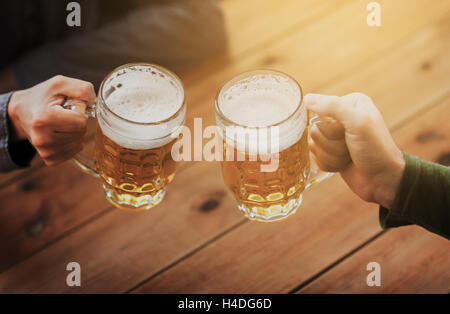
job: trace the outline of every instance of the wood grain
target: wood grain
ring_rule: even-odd
[[[218,165],[204,162],[183,164],[164,202],[149,213],[132,214],[110,209],[103,198],[98,182],[77,172],[67,164],[57,168],[44,168],[21,174],[16,183],[13,176],[8,178],[8,186],[0,194],[9,201],[0,207],[0,216],[5,225],[11,220],[11,226],[5,228],[5,250],[14,254],[3,254],[0,269],[9,267],[19,260],[24,260],[0,274],[0,292],[124,292],[154,277],[138,291],[164,292],[175,291],[206,291],[191,282],[208,283],[211,278],[229,277],[225,285],[211,284],[210,291],[287,291],[353,247],[367,240],[379,231],[374,206],[363,204],[349,192],[337,176],[320,187],[307,192],[302,211],[279,226],[268,224],[267,228],[245,222],[225,188],[220,177]],[[366,92],[374,98],[391,128],[398,128],[441,100],[449,90],[448,22],[450,1],[380,1],[383,9],[383,27],[376,29],[366,27],[364,1],[333,2],[333,6],[321,1],[287,1],[288,6],[273,7],[278,20],[287,14],[282,28],[273,27],[273,17],[264,10],[265,17],[250,17],[251,22],[245,25],[245,14],[240,13],[238,3],[255,3],[250,0],[232,0],[226,13],[238,22],[230,27],[235,56],[225,62],[220,60],[185,76],[188,111],[187,125],[191,127],[193,117],[204,117],[204,126],[213,123],[213,97],[223,81],[241,71],[257,67],[269,67],[283,70],[297,77],[308,91],[342,94],[354,90]],[[282,257],[279,262],[292,270],[285,283],[282,278],[264,277],[264,272],[252,272],[268,255],[263,243],[281,242],[288,240],[274,255]],[[75,290],[65,287],[65,271],[65,265],[74,259],[82,264],[84,286]],[[33,184],[44,184],[40,192],[22,193],[19,187],[30,179]],[[414,145],[424,158],[434,158],[443,144],[437,141],[430,151],[424,152]],[[344,228],[351,214],[360,210],[366,213]],[[295,273],[298,265],[288,260],[294,254],[294,261],[305,258],[300,275]],[[41,212],[50,212],[42,230],[39,218]],[[197,270],[198,264],[218,272],[213,274]],[[221,249],[207,254],[197,263],[198,256],[217,246]],[[191,255],[196,258],[193,264],[178,263]],[[301,250],[292,254],[289,240],[294,242]],[[239,242],[243,238],[257,245],[249,248]],[[292,12],[303,12],[307,12],[293,22]],[[34,230],[35,237],[23,236],[27,229]],[[308,227],[298,235],[297,231],[304,221]],[[403,148],[410,148],[402,140],[397,141]],[[263,5],[272,6],[274,2],[265,1]],[[220,262],[227,266],[221,271]],[[44,204],[44,211],[36,204]],[[71,191],[68,197],[62,191]],[[343,214],[342,208],[351,208]],[[257,278],[251,284],[248,278]],[[249,250],[242,255],[240,250]],[[212,266],[205,265],[215,260]],[[179,265],[188,265],[180,270]]]
[[[68,231],[96,217],[111,207],[103,195],[100,181],[90,176],[82,174],[78,169],[68,162],[53,168],[45,167],[9,184],[0,190],[1,205],[0,210],[0,234],[2,238],[0,245],[0,270],[4,270],[15,263],[30,255],[61,237]]]
[[[6,292],[121,292],[187,254],[198,245],[207,241],[210,236],[232,227],[241,217],[237,211],[229,211],[235,204],[223,186],[217,164],[210,164],[205,168],[200,162],[188,167],[180,169],[178,176],[174,179],[163,203],[148,212],[134,213],[117,210],[109,211],[100,219],[87,225],[21,263],[1,274],[0,279],[0,292]],[[75,290],[66,286],[64,269],[69,261],[77,261],[83,269],[83,285]]]
[[[365,247],[354,255],[335,267],[311,284],[302,289],[297,293],[450,293],[450,258],[449,241],[443,238],[416,227],[403,227],[395,230],[391,230],[372,243]],[[365,269],[370,262],[376,262],[380,265],[381,273],[381,286],[369,287],[366,282],[366,278],[370,272]]]
[[[137,288],[134,292],[139,293],[287,293],[381,231],[378,222],[377,205],[365,203],[352,194],[339,177],[334,178],[315,187],[304,194],[304,202],[297,213],[286,221],[269,225],[253,223],[245,223],[210,245]],[[394,133],[394,137],[406,151],[428,160],[436,160],[440,155],[449,153],[448,146],[450,125],[446,122],[450,113],[450,100],[447,99],[437,107],[421,117],[421,122],[411,121]],[[425,236],[437,242],[438,248],[432,248],[428,252],[426,247],[418,248],[428,243],[420,241],[405,248],[405,250],[425,251],[424,256],[432,255],[438,260],[435,265],[434,275],[439,272],[448,275],[448,263],[443,262],[444,252],[443,241],[434,236]],[[420,270],[416,269],[409,274],[411,280],[434,287],[431,291],[448,292],[449,280],[434,285],[427,276],[422,277]],[[418,135],[431,130],[437,135],[434,141],[427,142],[416,141]],[[404,265],[392,260],[391,268],[400,270]],[[384,285],[388,291],[395,290],[395,286],[390,288],[387,281]],[[350,277],[347,284],[352,285],[357,278]],[[424,257],[420,254],[416,254],[418,264]],[[334,276],[340,276],[340,272],[336,271]],[[405,253],[405,260],[411,256]],[[338,285],[334,291],[341,291]],[[356,282],[357,288],[362,285]],[[385,247],[383,251],[391,251]],[[326,292],[326,288],[318,291]]]
[[[2,217],[2,234],[6,240],[0,246],[2,250],[0,256],[0,271],[35,252],[49,243],[53,242],[67,232],[95,217],[109,208],[103,198],[99,184],[93,180],[76,171],[71,164],[67,163],[54,168],[46,168],[38,155],[34,160],[31,167],[0,175],[0,194],[4,199],[0,207],[0,217]],[[259,2],[258,11],[254,10],[256,0],[229,0],[224,3],[224,8],[230,40],[231,53],[229,55],[231,61],[253,47],[301,22],[307,18],[314,18],[330,7],[329,2],[305,1],[299,4],[292,1],[287,1],[280,6],[278,1],[272,0]],[[91,205],[83,207],[80,211],[77,204],[61,203],[58,192],[70,189],[71,197],[76,200],[84,197],[88,190],[92,193],[88,196]],[[26,231],[36,219],[41,211],[52,212],[46,215],[45,223],[39,224],[40,231],[30,240]],[[272,24],[273,19],[280,21],[261,37],[252,37],[251,41],[242,40],[246,35],[262,25]],[[41,186],[33,193],[23,193],[19,188],[23,186]],[[293,20],[293,7],[309,13]],[[191,90],[197,87],[189,77],[187,90],[188,98]],[[95,123],[89,122],[89,133],[94,133]],[[85,153],[93,149],[92,135]],[[57,181],[57,187],[50,184]],[[56,221],[65,221],[65,224],[60,224]],[[78,182],[76,186],[72,186],[74,182]],[[199,68],[196,73],[203,71]],[[45,189],[46,193],[41,192]]]
[[[238,70],[263,66],[265,61],[275,56],[272,66],[276,68],[296,68],[297,73],[301,73],[302,81],[309,82],[313,90],[317,90],[329,81],[330,77],[341,77],[359,65],[357,72],[364,72],[360,77],[346,78],[342,92],[352,86],[358,90],[370,85],[373,75],[377,75],[388,93],[392,93],[392,84],[383,77],[396,75],[395,68],[396,63],[407,63],[406,67],[417,68],[415,54],[410,53],[415,48],[407,45],[416,39],[410,33],[440,17],[450,4],[446,2],[434,2],[429,11],[421,14],[423,1],[412,2],[407,6],[407,10],[399,15],[397,23],[406,25],[394,32],[384,31],[379,34],[364,26],[363,33],[348,33],[346,29],[338,30],[335,37],[326,36],[317,40],[317,34],[330,32],[334,25],[352,24],[349,28],[357,28],[361,27],[359,19],[347,19],[361,11],[361,2],[350,2],[306,27],[298,27],[282,39],[282,45],[278,40],[250,55],[238,59],[230,65],[220,68],[196,84],[186,84],[186,92],[188,104],[188,112],[187,125],[192,128],[194,117],[203,117],[205,126],[214,122],[212,106],[212,101],[217,90],[223,81]],[[10,255],[5,254],[0,270],[36,252],[78,226],[90,220],[93,216],[83,214],[85,210],[95,216],[107,209],[104,205],[102,193],[98,183],[71,169],[72,165],[67,164],[56,168],[34,169],[30,171],[29,175],[33,174],[32,181],[51,181],[54,176],[64,175],[66,183],[78,182],[77,186],[64,186],[64,182],[57,187],[63,190],[69,190],[74,200],[83,198],[85,189],[91,191],[91,205],[79,211],[76,206],[55,209],[45,226],[47,230],[39,235],[39,241],[35,238],[31,240],[25,237],[18,237],[33,219],[37,210],[33,204],[59,203],[57,193],[37,193],[32,197],[26,194],[18,196],[13,193],[11,198],[16,200],[15,206],[23,209],[20,216],[6,206],[1,206],[3,221],[17,221],[4,231],[4,235],[8,240],[8,247],[21,247]],[[391,58],[388,49],[384,68],[392,71],[383,75],[378,71],[379,65],[366,70],[370,63],[360,65],[363,60],[369,60],[377,57],[380,50],[367,49],[363,48],[373,42],[378,42],[384,35],[383,44],[376,48],[381,49],[394,45],[400,38],[406,47],[395,59]],[[433,80],[441,78],[436,86],[424,86],[430,88],[424,90],[422,94],[433,95],[440,93],[449,86],[440,76],[443,66],[436,66],[427,71]],[[316,70],[308,58],[293,58],[293,56],[312,55],[326,63],[327,75]],[[338,60],[329,60],[334,57],[333,51],[340,49],[347,44],[351,47],[360,40],[362,45],[356,50],[346,49],[346,54],[340,54]],[[434,47],[441,37],[427,36],[421,47],[421,51],[429,51],[428,46]],[[388,123],[400,113],[408,112],[408,108],[403,107],[385,117]],[[386,9],[400,9],[403,3],[386,2]],[[422,85],[423,74],[409,84]],[[19,185],[30,180],[25,173],[17,183]],[[407,85],[404,90],[396,91],[399,98],[410,90]],[[53,219],[71,222],[63,225],[52,223]],[[425,29],[435,29],[434,23],[418,33],[420,39]],[[379,90],[369,91],[371,96],[378,97]],[[381,109],[392,107],[390,103],[380,104]],[[445,50],[436,50],[446,60]],[[292,2],[292,10],[303,8]],[[9,195],[13,190],[6,188],[5,195]],[[10,179],[8,185],[13,184],[14,180]],[[390,16],[386,23],[392,23]],[[334,82],[338,86],[340,79]],[[357,84],[364,81],[363,85]]]

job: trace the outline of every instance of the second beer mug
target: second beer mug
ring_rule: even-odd
[[[86,115],[97,119],[95,161],[80,154],[75,157],[75,162],[85,171],[101,178],[106,198],[115,206],[124,209],[137,211],[146,210],[160,203],[165,194],[166,185],[170,183],[175,174],[176,163],[171,156],[171,148],[176,139],[177,129],[184,123],[186,112],[183,87],[176,75],[161,67],[151,64],[140,63],[124,65],[116,69],[105,78],[100,87],[96,104],[86,109]],[[80,101],[71,99],[65,102],[64,107],[70,109],[76,109]]]
[[[224,146],[222,168],[224,181],[233,193],[238,203],[238,207],[249,219],[264,222],[278,221],[292,215],[301,204],[303,191],[314,183],[319,182],[330,176],[330,173],[320,173],[318,169],[310,171],[310,160],[308,144],[308,124],[319,122],[318,116],[309,120],[306,108],[302,101],[303,97],[300,85],[291,77],[281,72],[266,70],[256,70],[241,74],[233,78],[222,87],[215,99],[216,121],[221,130]],[[263,170],[262,165],[267,165],[271,162],[276,166],[272,169]]]

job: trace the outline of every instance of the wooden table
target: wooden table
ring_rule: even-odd
[[[344,293],[348,292],[365,293],[450,293],[450,247],[448,241],[417,226],[412,226],[384,231],[379,227],[377,205],[363,202],[349,190],[338,175],[306,192],[300,210],[291,218],[279,223],[261,224],[248,221],[236,208],[235,202],[223,183],[218,163],[192,162],[182,164],[162,204],[146,213],[130,213],[113,208],[104,198],[99,181],[82,173],[69,163],[48,169],[37,158],[31,168],[0,176],[0,293],[89,293]],[[214,123],[213,98],[219,86],[232,75],[254,68],[272,68],[287,72],[299,80],[305,91],[342,95],[357,90],[371,96],[382,113],[397,143],[403,150],[425,159],[449,165],[450,156],[450,0],[380,0],[382,27],[369,27],[366,22],[368,1],[290,0],[223,0],[230,43],[229,58],[222,57],[183,75],[188,103],[187,125],[192,127],[194,117],[203,117],[205,126]],[[81,265],[82,287],[68,287],[66,265],[73,260]],[[373,261],[380,263],[382,280],[380,287],[367,287],[367,264]]]

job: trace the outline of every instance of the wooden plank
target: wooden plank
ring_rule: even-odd
[[[365,8],[367,1],[357,1],[346,2],[331,14],[306,26],[293,30],[289,34],[269,44],[245,58],[234,61],[221,70],[213,67],[203,81],[194,83],[198,86],[188,95],[188,102],[193,110],[202,109],[205,103],[211,105],[212,97],[225,80],[241,72],[256,68],[274,68],[288,73],[297,78],[302,85],[305,93],[329,82],[334,82],[336,78],[352,74],[369,63],[374,58],[379,58],[381,53],[385,53],[387,49],[394,49],[396,44],[403,44],[402,40],[408,40],[408,35],[414,34],[425,26],[440,20],[448,19],[450,7],[449,1],[379,1],[383,11],[383,26],[378,28],[368,27],[365,20],[366,14]],[[444,38],[448,30],[440,35]],[[260,33],[264,33],[264,29],[260,29]],[[190,87],[188,81],[185,86]]]
[[[0,189],[18,179],[31,174],[33,172],[43,167],[44,165],[43,161],[38,157],[35,157],[32,161],[30,167],[31,168],[24,168],[9,172],[5,173],[0,173]]]
[[[179,258],[191,248],[184,242],[179,246],[179,241],[187,241],[190,236],[183,226],[205,227],[213,224],[212,230],[222,229],[220,222],[211,213],[221,211],[221,219],[234,216],[228,227],[241,218],[230,197],[226,196],[221,202],[220,209],[211,212],[209,217],[198,220],[198,216],[190,212],[190,220],[176,215],[163,215],[164,211],[178,209],[183,213],[195,206],[188,205],[178,207],[180,200],[166,201],[143,220],[135,215],[124,216],[119,210],[109,213],[102,219],[88,226],[35,256],[2,275],[0,279],[0,292],[20,292],[36,291],[47,292],[66,291],[56,284],[63,282],[64,274],[60,274],[55,278],[47,279],[45,285],[32,275],[34,265],[41,265],[42,278],[51,277],[54,269],[59,269],[71,259],[82,261],[83,269],[83,277],[89,283],[83,286],[83,292],[122,291],[125,282],[132,281],[129,276],[121,277],[122,271],[116,277],[116,267],[130,271],[129,266],[133,262],[133,269],[141,269],[145,263],[145,272],[155,272],[158,265],[155,255],[159,261],[175,256]],[[342,228],[342,221],[334,217],[343,215],[342,208],[349,212],[350,217],[355,211],[363,213],[356,223],[349,222],[345,229],[345,239],[352,239],[356,243],[362,242],[374,232],[379,231],[376,211],[369,211],[374,205],[362,204],[360,200],[349,192],[342,182],[338,186],[330,181],[323,188],[308,192],[302,211],[285,222],[296,226],[287,228],[285,223],[280,224],[284,232],[274,232],[258,224],[249,224],[253,228],[258,228],[261,233],[255,237],[253,232],[238,233],[238,237],[254,239],[268,243],[280,243],[291,237],[295,238],[299,232],[304,235],[299,244],[298,256],[303,260],[305,252],[314,251],[318,244],[336,239],[329,245],[333,248],[342,246],[341,238],[336,238],[335,229]],[[409,131],[400,130],[395,134],[400,134],[400,145],[404,134],[421,139],[423,134],[435,134],[436,139],[441,139],[441,132],[435,132],[435,125],[445,126],[435,116],[445,119],[447,112],[439,112],[431,118],[424,114],[427,123],[410,123],[420,128],[420,132],[416,133]],[[202,178],[201,183],[207,180],[206,185],[219,184],[211,190],[211,195],[219,195],[225,192],[217,177],[209,181],[209,176],[218,176],[218,168],[197,164],[191,175]],[[189,265],[190,271],[173,281],[164,277],[155,279],[167,284],[187,280],[191,282],[199,281],[203,286],[210,286],[204,280],[205,274],[199,275],[196,267]],[[417,143],[415,149],[428,153],[423,158],[436,159],[438,148],[442,146],[442,140],[432,140],[424,145],[422,139],[419,147]],[[224,257],[218,252],[214,252],[217,256],[211,258],[209,254],[204,259],[205,264],[215,260],[230,260],[230,264],[238,261],[239,266],[243,264],[247,255],[238,254]],[[184,192],[188,187],[187,196],[204,190],[204,186],[187,185],[185,179],[177,181],[181,174],[174,180],[180,183],[174,188]],[[218,242],[209,246],[223,252],[230,250],[229,255],[234,253],[235,245],[242,242],[238,239],[233,239],[232,247],[223,248]],[[245,247],[251,256],[268,257],[257,245],[255,248]],[[320,251],[323,257],[332,261],[332,249],[328,248]],[[305,258],[313,260],[318,257],[309,252]],[[319,240],[314,233],[316,229],[323,232]],[[314,272],[304,264],[302,268],[309,273]],[[156,291],[173,291],[165,286]],[[209,167],[210,174],[198,171]],[[110,289],[104,286],[105,279],[111,284]],[[155,230],[153,224],[162,224],[159,230]],[[203,201],[196,204],[204,204],[211,198],[205,197]],[[156,290],[155,281],[150,281],[151,287]],[[450,103],[446,102],[443,106],[447,111]],[[264,225],[270,228],[279,224]],[[103,266],[108,265],[108,259],[115,265]],[[299,226],[307,226],[303,232]],[[331,180],[341,181],[337,176]],[[332,204],[341,204],[340,209]],[[361,231],[361,222],[366,227]],[[292,263],[293,267],[299,267],[297,263]],[[411,149],[407,150],[412,153],[418,153]],[[293,220],[298,215],[300,221]],[[177,217],[177,221],[173,223],[173,217]],[[181,247],[185,249],[181,252],[177,251]],[[183,286],[182,291],[190,291]],[[132,225],[133,235],[129,234]],[[324,202],[323,194],[328,196]],[[240,267],[234,266],[234,272]],[[112,242],[118,238],[119,243]],[[349,218],[346,214],[342,219]],[[140,220],[139,226],[135,220]],[[198,237],[204,237],[202,232]],[[188,202],[193,201],[187,197]],[[143,239],[139,236],[141,231]],[[26,278],[30,279],[24,284]],[[189,278],[191,273],[194,278]],[[114,216],[120,215],[120,219]]]
[[[303,1],[293,0],[286,0],[282,1],[276,0],[228,0],[223,2],[223,7],[228,38],[228,53],[232,59],[255,48],[266,42],[275,41],[282,36],[290,29],[294,27],[298,28],[305,24],[310,24],[313,20],[321,17],[325,13],[341,4],[342,6],[342,1],[327,1],[307,0]]]
[[[147,282],[133,292],[142,293],[287,293],[380,231],[377,206],[362,202],[348,189],[340,178],[336,177],[307,192],[299,212],[284,222],[272,224],[245,223],[202,250],[185,259],[165,272]],[[450,111],[450,99],[447,99],[436,108],[426,113],[419,119],[412,120],[393,134],[399,143],[408,152],[429,160],[437,160],[441,156],[450,154],[448,145],[450,130],[450,126],[447,122]],[[420,281],[430,279],[415,272],[410,272],[411,280],[416,280],[425,286],[433,284]],[[437,272],[448,274],[448,263],[442,263],[436,262]],[[391,273],[396,271],[401,272],[403,265],[394,261],[389,264]],[[436,135],[428,141],[418,140],[424,132]],[[388,257],[391,246],[385,246],[378,251]],[[427,241],[416,244],[416,252],[422,252]],[[442,242],[438,241],[440,249],[436,249],[437,258],[441,261]],[[406,260],[409,253],[405,253]],[[351,276],[349,282],[353,282]]]
[[[43,168],[7,186],[0,190],[1,207],[0,212],[0,234],[2,238],[0,245],[0,270],[3,270],[33,253],[60,237],[69,230],[92,219],[111,207],[101,192],[101,185],[100,181],[90,176],[81,174],[79,170],[69,162],[53,168]]]
[[[227,65],[235,62],[240,59],[245,55],[252,54],[259,49],[263,49],[287,34],[291,31],[295,31],[322,18],[340,6],[344,6],[348,4],[341,1],[326,1],[308,0],[304,1],[292,0],[228,0],[223,2],[223,6],[226,28],[228,39],[228,48],[223,55],[198,66],[196,71],[180,74],[186,84],[191,84],[210,75],[218,69]]]
[[[191,99],[189,110],[189,119],[188,124],[192,122],[192,117],[199,116],[205,117],[206,120],[212,121],[211,100],[215,90],[209,88],[205,89],[206,84],[202,83],[191,87],[187,87],[188,99]],[[228,227],[234,224],[230,223],[229,225],[225,226],[220,225],[217,221],[211,221],[210,224],[221,226],[215,229],[207,229],[198,240],[191,242],[189,248],[191,250],[201,245],[210,239],[220,234]],[[153,274],[157,270],[161,269],[181,257],[188,249],[184,250],[183,249],[177,252],[167,256],[164,262],[160,261],[153,268],[142,271],[140,275],[143,280]],[[355,60],[357,61],[364,60],[374,55],[372,50],[357,50],[356,55],[352,55],[346,63],[350,66],[351,60]],[[111,289],[120,289],[117,287],[123,287],[137,283],[136,278],[127,279],[129,278],[117,278],[118,282],[114,285],[111,285]],[[336,15],[340,16],[340,22],[345,23],[345,15],[340,11],[330,16],[330,21],[326,19],[317,22],[323,24],[329,24],[336,21]],[[391,38],[386,36],[385,41],[392,43],[397,41],[402,36],[406,36],[410,30],[405,28],[404,33],[398,32]],[[233,223],[238,223],[242,220],[238,213],[235,213],[234,204],[227,212],[230,220],[234,217]],[[132,219],[126,219],[116,211],[110,215],[112,215],[117,219],[117,223],[132,225]],[[329,72],[334,76],[339,76],[345,73],[346,68],[339,66],[337,67],[330,67]],[[330,42],[326,41],[321,43],[328,48],[320,50],[332,50],[334,45],[340,45],[343,43],[337,42],[333,38]],[[190,177],[184,177],[183,181],[185,185],[189,185],[193,181],[198,182],[198,176],[193,175]],[[170,206],[176,206],[173,204],[164,202],[156,209],[163,208],[164,211],[170,211],[172,210]],[[110,256],[115,256],[119,247],[112,245],[107,249]],[[74,199],[78,199],[82,197],[82,195],[76,187],[71,191]],[[100,193],[97,187],[94,191],[94,185],[90,184],[86,181],[80,181],[80,184],[84,184],[92,189],[93,193]],[[189,195],[190,198],[197,198],[201,199],[205,197],[202,191],[201,191],[195,195]],[[41,252],[36,257],[25,263],[25,265],[32,265],[33,261],[40,260]],[[170,234],[178,227],[176,225],[168,224],[171,227],[164,231]],[[71,235],[67,240],[62,241],[63,245],[71,247],[72,237]],[[428,16],[429,20],[423,19],[417,19],[420,25],[424,24],[430,21],[431,15],[424,14]],[[328,77],[322,77],[321,80],[316,79],[315,83],[319,85],[327,81]],[[405,15],[404,18],[410,18],[419,12],[419,8],[417,5],[415,13],[414,15],[411,10],[409,15]],[[70,228],[54,231],[54,234],[58,234],[60,235],[66,233]],[[109,235],[112,238],[122,237],[112,229]],[[86,238],[81,235],[85,229],[84,227],[83,230],[76,231],[76,239],[81,236],[86,242]],[[203,95],[210,95],[210,99],[202,101],[193,101],[203,97]],[[37,288],[39,285],[37,281],[27,288],[32,290]],[[296,60],[291,60],[293,66],[295,62],[302,62],[307,67],[307,60],[300,61]],[[71,213],[73,208],[68,207],[63,211],[66,213]],[[122,260],[127,258],[126,256],[120,255],[120,257],[114,257],[114,259]],[[28,203],[27,197],[19,200],[24,204]],[[154,237],[161,237],[165,239],[164,235],[160,235],[155,232]],[[215,166],[210,164],[205,164],[202,166],[209,168]],[[311,33],[311,29],[300,29],[301,32],[305,31]],[[204,112],[196,109],[198,108],[202,108],[208,113],[202,114]],[[94,227],[98,223],[102,226],[103,222],[93,222]],[[228,71],[226,68],[221,75],[224,76]],[[436,89],[442,89],[442,85],[436,85]],[[416,29],[416,24],[410,25],[412,29]],[[288,51],[284,51],[284,55],[288,56],[290,52]],[[298,34],[293,34],[291,37],[296,39]],[[103,216],[100,220],[107,219],[108,215]],[[135,239],[126,239],[132,243]],[[45,291],[45,287],[40,287],[41,291]],[[267,52],[265,51],[261,51],[261,55],[263,55]],[[305,72],[305,77],[307,78],[309,72]],[[97,208],[94,201],[93,209]],[[313,36],[308,36],[312,42]],[[355,10],[355,6],[351,6],[352,10]],[[76,251],[78,247],[73,247],[74,251]],[[78,178],[81,176],[75,176],[71,178]],[[343,10],[347,10],[347,7],[340,9]],[[406,21],[399,21],[399,23],[408,22]],[[99,247],[94,250],[97,251],[101,248]],[[153,254],[159,254],[156,250]],[[437,17],[442,13],[438,12]],[[386,85],[393,85],[387,82]],[[71,228],[73,228],[77,225],[72,225]],[[209,77],[204,79],[209,81]],[[169,192],[173,188],[169,187]],[[122,290],[113,290],[116,291],[124,291]],[[315,46],[313,50],[317,50]],[[217,79],[216,75],[213,79]],[[428,92],[432,92],[435,90],[431,90]],[[45,174],[50,176],[52,174]],[[124,281],[120,283],[121,279]],[[224,187],[222,191],[225,191]],[[52,250],[54,248],[48,248]],[[52,261],[56,263],[56,260]],[[323,29],[324,27],[318,28]]]
[[[448,44],[446,33],[450,35],[449,21],[450,13],[446,2],[432,2],[445,6],[433,8],[430,12],[423,10],[423,2],[407,2],[419,11],[402,11],[403,6],[409,6],[400,1],[382,3],[383,10],[390,13],[385,19],[388,27],[374,30],[366,26],[361,27],[361,20],[348,18],[360,14],[361,2],[351,2],[352,5],[337,11],[329,17],[299,31],[269,46],[259,54],[255,54],[229,65],[220,71],[213,72],[187,94],[189,110],[193,117],[203,117],[205,126],[214,123],[212,112],[214,96],[225,80],[240,72],[254,68],[269,67],[284,71],[295,77],[303,86],[304,93],[317,92],[342,94],[359,90],[372,96],[382,92],[379,88],[389,89],[392,84],[385,84],[389,76],[381,74],[379,69],[392,69],[389,75],[399,84],[399,90],[392,90],[377,102],[391,103],[403,90],[410,90],[403,96],[416,101],[418,96],[425,98],[412,109],[408,102],[400,103],[404,108],[387,105],[382,111],[390,125],[396,123],[411,113],[418,112],[432,97],[441,97],[447,90],[443,89],[438,93],[427,93],[436,79],[448,81],[448,59],[445,55]],[[407,78],[414,74],[422,78],[416,89],[409,87]],[[380,57],[380,53],[395,52],[401,48],[396,57],[386,59]],[[318,37],[318,34],[328,34],[335,25],[343,26],[333,30],[333,36]],[[358,80],[352,77],[359,73],[364,80],[360,85]],[[429,27],[423,26],[431,21],[425,17],[429,14],[434,17]],[[393,111],[398,109],[404,112],[397,117]],[[427,47],[424,43],[433,42],[432,47]],[[373,80],[373,75],[378,75],[378,80]],[[404,58],[411,61],[404,65]],[[374,58],[380,62],[374,63]]]
[[[449,264],[450,258],[449,241],[443,238],[416,227],[404,227],[395,230],[391,230],[372,243],[341,263],[297,293],[423,293],[450,293],[450,269]],[[366,278],[369,273],[366,269],[368,262],[378,262],[381,269],[381,286],[369,287],[366,282]]]
[[[45,168],[41,158],[35,157],[31,168],[23,169],[0,175],[0,194],[4,199],[0,208],[0,216],[3,220],[5,226],[2,232],[6,239],[0,246],[4,255],[0,254],[0,271],[29,255],[78,225],[96,216],[108,208],[103,201],[103,196],[99,191],[98,184],[76,172],[69,163],[55,168]],[[278,1],[272,0],[257,1],[259,6],[255,7],[255,0],[231,0],[224,3],[224,9],[232,49],[230,56],[234,58],[256,45],[305,20],[316,17],[330,7],[330,2],[319,2],[311,0],[301,2],[285,1],[281,6]],[[77,192],[85,191],[85,188],[78,189],[71,186],[64,186],[75,180],[81,187],[87,187],[97,195],[91,197],[91,203],[99,204],[92,209],[87,206],[82,210],[76,205],[71,204],[69,208],[62,209],[56,206],[56,210],[44,209],[53,212],[46,219],[38,234],[34,235],[32,240],[28,239],[26,229],[34,225],[33,220],[41,209],[41,204],[47,204],[49,196],[53,193],[51,184],[53,177],[59,178],[64,175],[64,181],[58,181],[62,190],[70,188],[74,199],[79,198]],[[26,193],[17,201],[22,186],[34,187],[43,186],[50,192],[39,195],[40,188],[33,193]],[[263,36],[250,36],[254,29],[267,24],[274,25],[267,29]],[[291,14],[297,10],[305,11],[309,13],[296,18]],[[89,132],[93,133],[95,123],[89,123]],[[61,225],[53,221],[63,220],[70,223]],[[92,150],[93,145],[91,137],[87,151]],[[59,201],[56,195],[56,200],[52,200],[53,203],[68,205]],[[247,41],[243,40],[244,36],[253,37]],[[273,23],[274,19],[279,20],[279,23]],[[18,207],[21,211],[15,211]]]
[[[240,213],[227,210],[234,205],[234,200],[224,191],[218,164],[211,164],[206,168],[200,163],[196,163],[190,167],[182,169],[174,179],[162,205],[144,213],[134,213],[117,210],[110,211],[95,223],[88,224],[73,234],[67,236],[64,241],[60,241],[0,275],[0,292],[77,292],[81,291],[102,292],[120,292],[159,270],[170,261],[188,254],[198,243],[202,243],[207,235],[215,234],[217,230],[225,230],[231,227],[241,218]],[[65,265],[71,261],[77,261],[82,267],[83,285],[79,288],[72,289],[65,284]]]
[[[393,127],[415,115],[431,103],[435,102],[447,95],[450,90],[450,56],[448,52],[450,48],[450,13],[446,18],[418,31],[413,37],[408,38],[408,44],[397,47],[388,58],[381,58],[367,66],[363,70],[351,75],[349,79],[344,79],[322,87],[312,89],[312,92],[341,95],[357,91],[376,96],[375,101],[389,126]],[[390,84],[385,82],[395,82],[395,88]],[[436,88],[438,84],[443,88]],[[443,37],[443,33],[448,35]],[[384,73],[388,69],[392,69]]]
[[[304,85],[312,88],[304,88],[305,92],[317,92],[342,95],[358,90],[374,97],[389,126],[393,126],[422,110],[430,103],[444,96],[449,90],[449,83],[450,60],[447,54],[450,43],[443,34],[450,34],[450,14],[446,6],[437,16],[442,17],[427,27],[420,28],[415,25],[409,25],[404,29],[417,31],[411,36],[407,36],[391,48],[388,58],[379,58],[379,53],[371,54],[365,48],[376,42],[381,42],[377,49],[392,38],[388,30],[380,34],[348,34],[346,26],[342,33],[336,31],[336,37],[342,36],[342,41],[326,39],[323,44],[314,44],[314,32],[324,32],[329,21],[312,26],[284,39],[282,48],[279,43],[269,47],[260,55],[251,56],[233,64],[220,71],[212,73],[207,79],[199,83],[196,88],[191,89],[188,95],[189,111],[187,125],[191,128],[193,124],[192,117],[202,117],[204,126],[216,123],[212,113],[214,92],[218,90],[225,80],[237,72],[266,66],[265,62],[270,59],[273,68],[280,69],[285,68]],[[302,55],[302,51],[296,48],[301,38],[308,38],[304,47],[312,47],[308,53],[316,55],[315,59],[325,60],[328,76],[321,74],[317,77],[316,65],[311,65],[307,59],[293,59],[291,55]],[[341,56],[342,60],[328,61],[333,56],[332,52],[335,45],[340,49],[347,45],[352,46],[355,41],[360,41],[361,51],[354,51],[351,56]],[[334,24],[344,24],[349,14],[340,12],[335,14],[342,20],[336,21],[336,17],[330,18]],[[419,21],[414,12],[410,12],[401,23],[407,25],[414,16],[414,21]],[[345,8],[356,15],[359,6]],[[399,8],[390,8],[390,12],[400,10],[403,4],[395,1]],[[433,88],[436,81],[443,82],[438,90]],[[391,80],[397,82],[397,89],[392,89]],[[379,69],[390,69],[389,73],[382,73]],[[411,82],[408,77],[421,78]],[[340,78],[337,80],[330,80],[329,76]],[[400,94],[403,101],[397,101]],[[375,63],[370,59],[376,57]],[[329,47],[323,50],[323,46]],[[395,106],[391,105],[395,101]]]

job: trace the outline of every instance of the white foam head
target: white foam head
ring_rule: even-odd
[[[300,138],[307,124],[306,117],[306,110],[303,105],[298,111],[301,100],[301,91],[297,83],[288,76],[284,76],[280,73],[269,71],[263,71],[269,73],[261,73],[256,70],[254,75],[242,74],[245,78],[235,81],[225,85],[218,97],[218,106],[223,115],[229,120],[236,124],[247,127],[269,127],[275,125],[279,128],[279,150],[285,149],[296,143]],[[227,142],[238,147],[243,143],[237,143],[238,139],[227,138]],[[256,149],[251,146],[246,145],[248,152],[254,153]],[[216,123],[222,124],[220,117]]]
[[[118,70],[104,83],[101,89],[102,97],[106,105],[111,111],[122,119],[113,116],[98,106],[99,120],[100,127],[105,135],[118,144],[124,147],[134,149],[147,149],[161,146],[169,142],[172,130],[183,123],[185,116],[185,107],[174,119],[170,119],[180,110],[184,100],[184,92],[181,84],[178,79],[170,74],[150,65],[133,65]],[[162,123],[159,122],[169,119]]]

